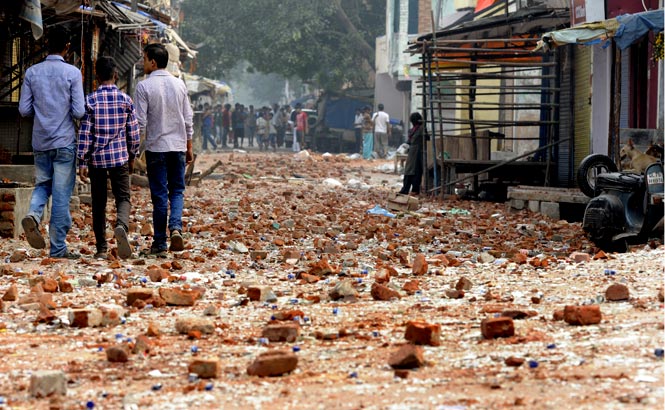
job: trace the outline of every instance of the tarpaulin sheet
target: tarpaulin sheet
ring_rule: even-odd
[[[622,50],[629,47],[651,31],[657,33],[663,31],[664,11],[660,10],[648,11],[640,13],[622,15],[612,19],[596,22],[586,23],[575,27],[549,32],[543,35],[536,49],[556,47],[565,44],[579,44],[590,45],[600,43],[613,37],[618,48]]]

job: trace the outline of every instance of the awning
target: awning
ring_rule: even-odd
[[[596,22],[586,23],[575,27],[549,32],[543,35],[536,49],[551,49],[566,44],[576,44],[591,45],[601,43],[613,38],[618,48],[623,50],[629,47],[651,31],[658,33],[663,31],[664,17],[664,11],[661,9],[632,14],[625,14],[612,19]]]
[[[176,32],[176,31],[170,28],[166,28],[164,31],[165,36],[169,39],[170,42],[177,44],[177,46],[183,50],[187,53],[188,58],[192,59],[196,57],[197,51],[191,49],[185,42]]]
[[[187,87],[189,94],[193,95],[205,92],[208,92],[214,95],[221,95],[231,93],[231,87],[225,83],[199,76],[185,73],[183,73],[183,79]]]

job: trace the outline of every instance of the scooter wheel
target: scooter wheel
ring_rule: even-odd
[[[615,172],[619,171],[616,165],[607,155],[599,154],[591,154],[582,160],[578,169],[577,176],[577,183],[581,191],[586,195],[590,197],[596,196],[595,185],[597,175],[604,173]]]

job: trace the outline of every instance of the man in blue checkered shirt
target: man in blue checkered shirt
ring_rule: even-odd
[[[91,183],[93,230],[95,235],[97,252],[95,258],[107,258],[106,227],[107,179],[110,179],[117,210],[117,220],[114,234],[120,259],[128,259],[131,255],[131,248],[127,237],[130,207],[130,175],[133,170],[133,161],[139,150],[140,138],[139,126],[135,115],[134,106],[130,97],[118,89],[115,83],[118,76],[115,61],[110,57],[100,57],[95,66],[97,78],[100,85],[96,91],[86,97],[86,113],[82,119],[78,141],[78,154],[80,175],[83,180],[89,176]]]

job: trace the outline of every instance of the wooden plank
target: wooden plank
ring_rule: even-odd
[[[543,187],[525,186],[521,185],[516,187],[508,187],[507,199],[532,200],[562,203],[574,203],[583,204],[587,203],[591,199],[577,189],[549,187]]]

